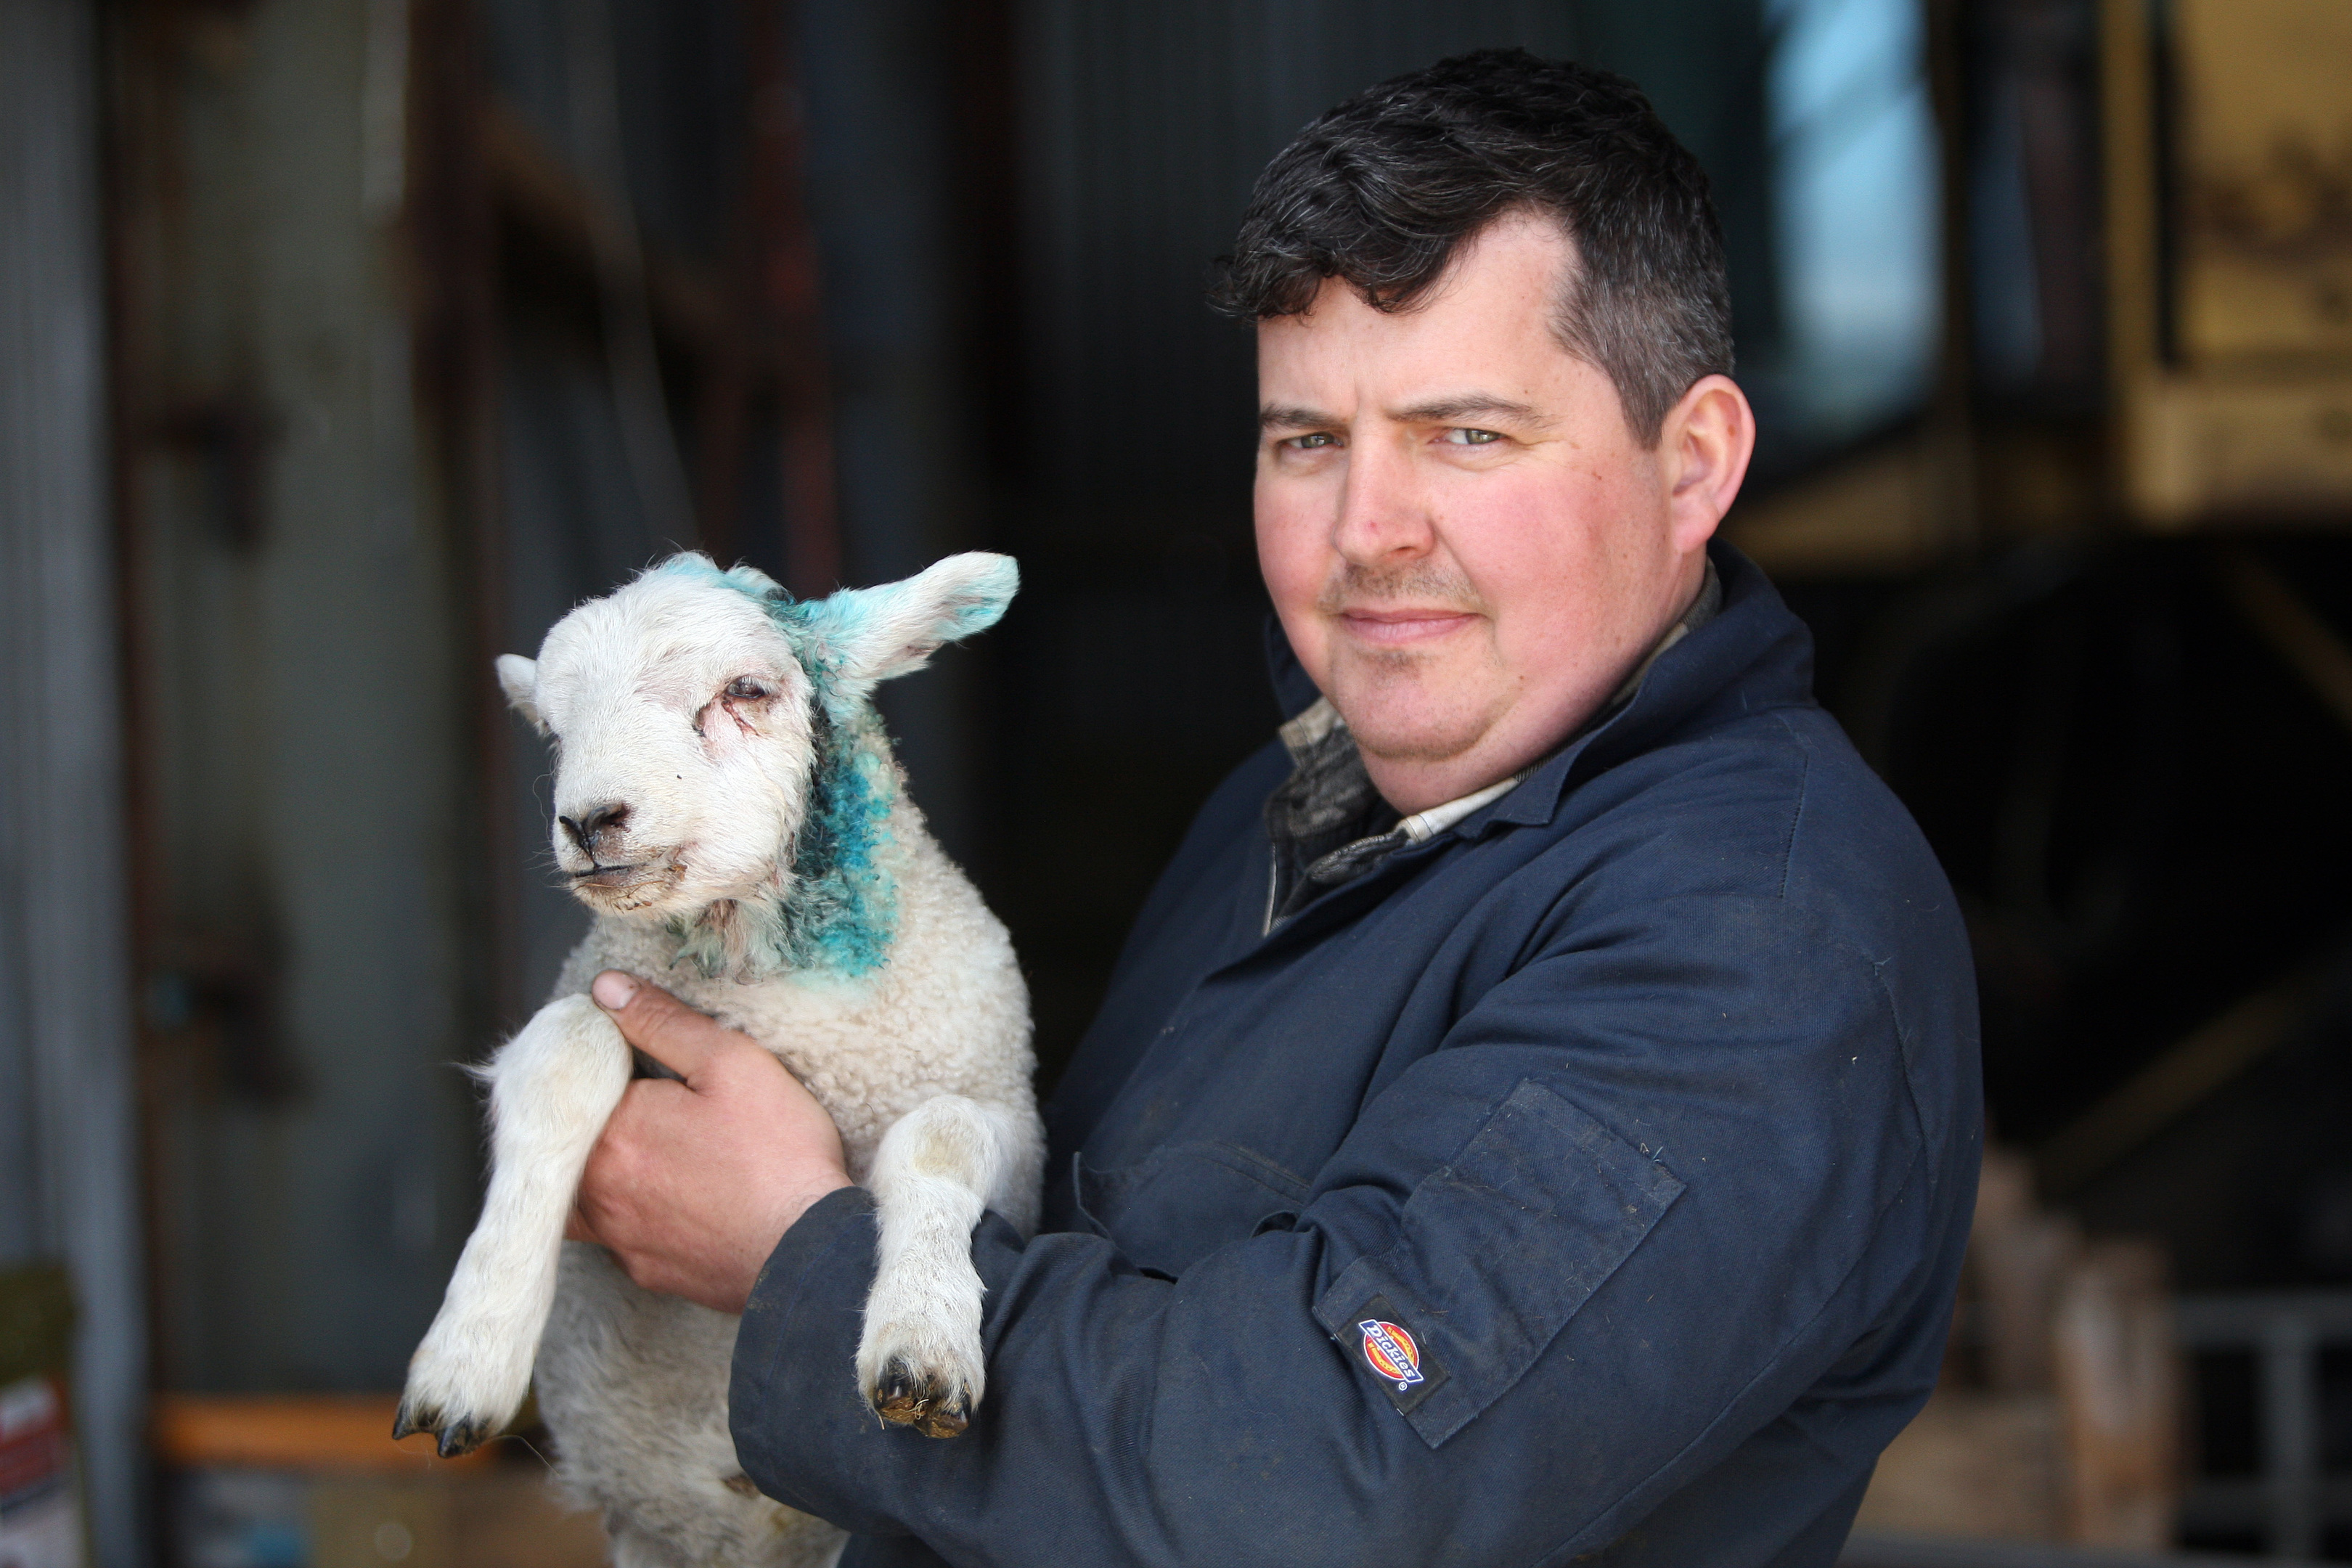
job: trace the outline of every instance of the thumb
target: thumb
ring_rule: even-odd
[[[740,1037],[658,987],[615,970],[599,973],[591,986],[592,999],[610,1015],[630,1046],[686,1080],[689,1088]]]

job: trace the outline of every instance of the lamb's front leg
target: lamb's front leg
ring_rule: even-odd
[[[562,1236],[585,1162],[630,1080],[632,1052],[612,1020],[585,995],[551,1002],[496,1054],[485,1074],[491,1087],[492,1173],[480,1219],[461,1255],[440,1311],[413,1357],[394,1436],[425,1430],[436,1433],[444,1458],[468,1452],[506,1426],[527,1395],[537,1348],[552,1304]]]
[[[962,1433],[984,1389],[984,1363],[980,1337],[982,1286],[971,1259],[971,1233],[987,1206],[1000,1206],[1025,1215],[1026,1204],[1014,1191],[1023,1179],[1034,1185],[1035,1132],[1003,1110],[958,1096],[941,1096],[919,1106],[889,1128],[877,1150],[868,1184],[877,1203],[878,1270],[867,1300],[856,1371],[862,1392],[884,1421],[914,1426],[928,1436],[943,1438]]]

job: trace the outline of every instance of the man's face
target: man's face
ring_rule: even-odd
[[[1261,322],[1258,342],[1263,428],[1254,492],[1260,565],[1285,630],[1307,672],[1347,721],[1379,789],[1399,810],[1421,810],[1503,778],[1550,750],[1601,703],[1686,605],[1703,574],[1703,547],[1738,479],[1694,500],[1686,426],[1705,391],[1747,413],[1730,382],[1708,376],[1677,406],[1655,451],[1634,439],[1609,377],[1560,347],[1552,324],[1573,250],[1557,225],[1513,216],[1465,243],[1431,296],[1395,315],[1373,310],[1339,279],[1328,279],[1309,313]],[[1744,426],[1732,431],[1739,469],[1747,457]]]

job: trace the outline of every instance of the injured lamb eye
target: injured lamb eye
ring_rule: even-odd
[[[766,685],[748,678],[739,678],[730,683],[722,695],[731,700],[748,701],[763,700],[773,694]]]

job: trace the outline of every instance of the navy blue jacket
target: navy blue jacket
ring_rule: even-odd
[[[1028,1244],[992,1215],[973,1240],[987,1294],[988,1392],[966,1435],[946,1442],[877,1424],[848,1375],[874,1258],[870,1198],[852,1188],[816,1205],[774,1251],[743,1317],[730,1400],[739,1458],[763,1491],[855,1531],[847,1564],[1550,1564],[1570,1561],[1715,1568],[1832,1563],[1876,1458],[1935,1383],[1973,1196],[1981,1125],[1972,971],[1952,893],[1911,820],[1811,696],[1811,639],[1754,566],[1717,546],[1723,609],[1657,660],[1629,703],[1498,800],[1265,931],[1271,857],[1261,807],[1290,767],[1278,745],[1253,756],[1211,797],[1137,922],[1105,1004],[1048,1111],[1055,1162],[1044,1231]]]

